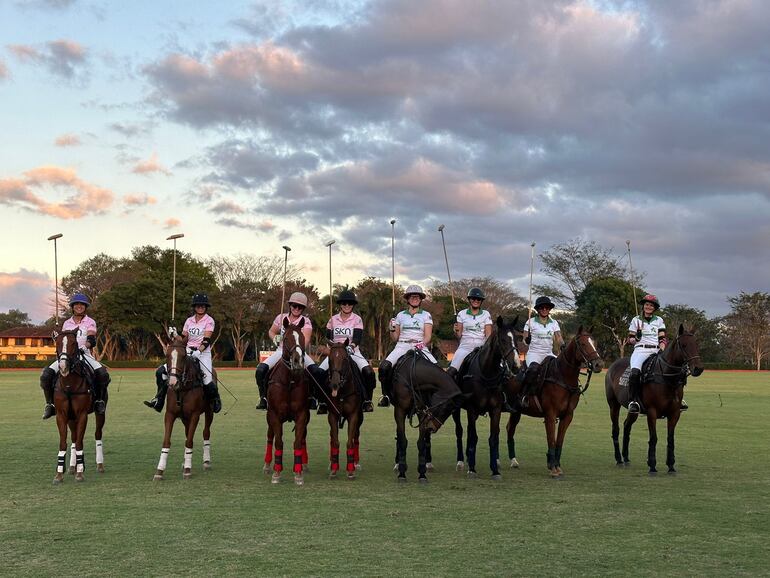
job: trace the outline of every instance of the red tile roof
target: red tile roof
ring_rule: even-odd
[[[22,326],[0,331],[0,337],[37,337],[50,338],[53,330],[51,327],[37,326]]]

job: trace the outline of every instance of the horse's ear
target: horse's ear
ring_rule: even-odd
[[[345,347],[348,347],[349,343],[350,343],[349,338],[346,338],[344,344]]]
[[[297,327],[301,329],[304,325],[305,324],[305,320],[304,315],[300,320],[300,321],[297,326]]]
[[[504,325],[504,321],[502,316],[498,315],[497,319],[496,320],[496,324],[498,328],[498,329],[502,330],[502,329]]]
[[[680,323],[679,329],[678,331],[678,335],[681,336],[684,332],[684,328],[683,324]]]
[[[284,317],[283,319],[283,323],[282,323],[285,330],[287,328],[289,324],[288,317]]]
[[[583,325],[581,324],[577,330],[577,335],[581,335],[583,331]]]
[[[510,325],[511,327],[515,329],[515,328],[519,323],[519,315],[517,315],[514,320]]]

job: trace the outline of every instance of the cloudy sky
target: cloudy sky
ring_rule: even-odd
[[[170,246],[167,235],[184,232],[179,247],[201,257],[242,253],[283,256],[282,244],[292,246],[291,259],[318,287],[328,287],[328,239],[333,238],[334,281],[352,283],[367,275],[390,277],[390,219],[395,217],[397,277],[401,283],[445,278],[439,223],[444,225],[453,278],[491,274],[527,292],[531,241],[541,250],[579,236],[623,252],[631,239],[635,266],[647,273],[647,286],[665,303],[688,303],[714,315],[727,311],[726,297],[744,291],[770,290],[767,258],[770,241],[770,4],[764,0],[498,0],[384,0],[202,1],[0,0],[0,207],[4,223],[0,255],[0,310],[20,308],[43,320],[53,281],[53,246],[45,238],[59,232],[60,276],[100,251],[122,257],[139,244]]]

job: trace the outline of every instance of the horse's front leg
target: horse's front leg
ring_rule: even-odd
[[[186,427],[186,438],[184,454],[183,479],[190,479],[192,476],[192,462],[194,442],[194,435],[201,415],[199,411],[194,411],[185,425]]]
[[[397,446],[396,458],[398,469],[398,482],[406,482],[406,474],[407,468],[406,457],[408,442],[405,432],[405,426],[406,418],[405,411],[399,406],[394,407],[394,417],[396,424],[396,448]]]
[[[547,443],[547,466],[553,478],[558,477],[558,472],[556,468],[556,414],[550,410],[545,416],[544,422],[546,431]]]
[[[500,423],[502,412],[502,407],[498,406],[490,410],[490,433],[489,438],[490,462],[490,467],[492,474],[492,479],[497,481],[502,479],[499,469],[499,445]]]
[[[169,403],[164,416],[164,437],[162,445],[161,453],[156,471],[153,478],[154,481],[160,481],[164,479],[164,473],[167,468],[168,456],[170,451],[171,437],[175,420],[175,416],[169,409]]]
[[[327,415],[327,417],[330,429],[330,478],[336,478],[339,468],[339,423],[338,418],[335,412],[331,411]]]
[[[562,477],[563,472],[560,466],[560,460],[566,432],[573,419],[573,413],[572,410],[559,420],[558,430],[555,449],[555,467],[557,476]]]
[[[419,428],[419,434],[417,446],[418,446],[418,482],[423,483],[427,483],[428,481],[426,474],[427,470],[426,463],[427,465],[426,454],[426,444],[427,428],[421,424]]]
[[[467,425],[466,458],[467,458],[468,470],[467,474],[469,478],[477,478],[476,465],[476,454],[478,439],[478,435],[476,427],[477,415],[474,409],[467,409],[467,416],[468,420]]]
[[[104,465],[104,461],[103,444],[102,440],[103,436],[103,429],[105,422],[106,414],[95,414],[95,457],[97,472],[103,474],[105,470]]]
[[[507,439],[508,456],[510,460],[510,468],[518,468],[520,464],[519,463],[516,456],[515,433],[517,426],[521,419],[521,413],[515,411],[510,414],[506,427]]]
[[[347,461],[346,466],[347,476],[350,480],[355,479],[356,473],[356,455],[357,435],[360,423],[360,412],[357,411],[349,416],[347,434],[347,448],[346,453]]]
[[[667,458],[666,463],[668,467],[668,474],[676,474],[675,466],[675,429],[680,417],[680,411],[676,410],[667,420]]]
[[[305,442],[307,426],[309,421],[309,411],[302,411],[297,417],[295,424],[295,437],[293,446],[294,462],[293,467],[295,485],[304,485],[303,455],[305,448]]]
[[[264,458],[263,473],[267,474],[272,471],[273,453],[274,436],[272,428],[268,420],[267,430],[265,452]]]
[[[270,426],[274,436],[274,455],[273,472],[271,480],[271,483],[276,484],[281,481],[281,475],[283,468],[283,450],[284,448],[282,423],[278,417],[274,416],[270,423]],[[268,412],[270,415],[270,410],[268,406]]]
[[[430,430],[426,430],[425,441],[426,467],[427,471],[433,471],[434,467],[432,463],[432,442],[431,444],[432,437],[432,433]]]
[[[647,419],[649,432],[648,455],[647,464],[649,467],[649,474],[654,475],[657,473],[656,462],[657,430],[656,432],[657,413],[654,408],[648,408]]]
[[[67,442],[68,420],[66,415],[67,414],[57,409],[56,418],[57,426],[59,433],[59,450],[57,456],[57,463],[56,474],[53,480],[53,484],[58,484],[63,483],[66,464],[67,450]]]
[[[461,418],[462,420],[462,408],[458,408],[453,411],[452,415],[455,425],[456,447],[456,457],[457,455],[456,471],[462,471],[465,467],[465,460],[463,448],[463,428]]]
[[[85,462],[84,455],[84,441],[88,418],[88,407],[84,403],[75,421],[76,423],[74,437],[76,448],[76,466],[75,481],[80,482],[84,481]],[[84,401],[90,406],[90,398]]]
[[[609,402],[609,410],[611,421],[611,435],[613,443],[615,457],[617,465],[623,465],[623,460],[620,449],[619,436],[619,422],[620,404],[614,399]]]
[[[205,472],[211,469],[211,442],[210,438],[211,432],[211,426],[214,414],[210,407],[204,413],[203,444],[203,468]]]

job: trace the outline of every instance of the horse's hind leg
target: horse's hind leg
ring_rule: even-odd
[[[469,409],[467,412],[468,422],[467,426],[466,455],[468,467],[467,474],[469,478],[476,478],[477,474],[476,469],[476,455],[478,440],[478,435],[476,425],[477,416],[475,411]]]
[[[559,477],[558,471],[556,467],[556,416],[552,413],[548,413],[545,417],[544,421],[545,425],[547,441],[547,466],[553,478]]]
[[[394,410],[394,416],[396,423],[396,429],[397,449],[396,458],[398,469],[398,482],[406,482],[406,474],[407,468],[406,457],[408,442],[405,432],[405,424],[406,418],[405,413],[398,405]]]
[[[499,443],[500,423],[502,411],[500,405],[490,411],[490,436],[489,434],[490,466],[493,481],[502,479],[499,469]]]
[[[103,431],[106,415],[104,414],[95,414],[95,457],[97,472],[103,474],[105,470],[104,465],[104,458],[102,436],[103,438]]]
[[[630,463],[629,456],[630,435],[632,427],[638,417],[639,413],[628,413],[624,422],[622,452],[623,463],[627,465]]]
[[[330,471],[329,478],[336,478],[339,468],[339,422],[335,412],[329,412],[327,415],[328,422],[330,427],[330,465],[329,469]]]
[[[521,413],[517,412],[512,412],[509,417],[506,427],[507,438],[508,456],[510,460],[510,468],[518,468],[520,465],[516,457],[515,440],[515,432],[518,424],[521,418]]]
[[[167,468],[167,464],[170,448],[171,434],[172,434],[175,417],[169,410],[170,404],[169,402],[164,417],[164,437],[160,456],[156,471],[153,477],[153,481],[160,481],[164,479],[164,473]]]
[[[348,429],[347,450],[346,454],[347,458],[346,469],[348,479],[354,479],[356,470],[356,439],[359,426],[359,413],[351,415],[348,421]]]
[[[432,433],[426,429],[425,442],[426,464],[426,471],[433,471],[434,467],[432,463]]]
[[[423,483],[427,483],[428,480],[426,474],[427,469],[426,466],[426,442],[425,440],[426,432],[422,425],[420,427],[417,447],[418,445],[418,482]]]
[[[201,415],[196,411],[191,415],[187,424],[186,424],[186,440],[184,454],[183,479],[190,479],[192,476],[192,461],[194,442],[194,435]]]
[[[648,409],[647,418],[649,432],[648,455],[647,465],[649,466],[649,474],[652,475],[657,474],[656,463],[657,430],[656,429],[657,415],[655,409]]]
[[[69,474],[74,475],[76,471],[77,456],[76,447],[76,443],[75,441],[77,436],[76,431],[76,423],[74,420],[70,420],[67,422],[70,435],[70,441],[71,439],[70,447]]]
[[[620,404],[615,400],[608,401],[611,423],[611,435],[613,443],[615,457],[617,465],[623,465],[623,460],[620,449],[619,436],[619,422]]]
[[[213,412],[211,409],[207,409],[204,415],[203,442],[203,468],[205,472],[211,469],[211,443],[210,439],[211,431],[210,431],[213,420]]]
[[[57,411],[56,418],[60,438],[59,443],[59,450],[57,456],[57,465],[56,474],[53,480],[53,485],[61,484],[64,480],[64,476],[66,464],[67,448],[67,435],[68,425],[66,416]]]
[[[462,471],[465,466],[465,461],[463,449],[463,429],[461,420],[462,414],[461,415],[462,408],[458,408],[451,414],[455,424],[456,448],[457,461],[456,466],[456,471]]]
[[[555,461],[556,473],[560,477],[564,474],[560,466],[560,459],[567,430],[573,418],[573,413],[569,413],[559,420],[555,451]]]
[[[88,406],[91,403],[90,398],[85,400],[81,400],[85,402],[80,408],[76,421],[75,433],[76,451],[76,465],[75,482],[81,482],[85,480],[84,473],[85,469],[84,446],[84,440],[88,418]]]
[[[272,471],[273,454],[273,450],[274,436],[272,429],[269,423],[268,423],[264,458],[263,473],[267,474]]]
[[[666,464],[668,467],[668,474],[676,474],[675,463],[675,429],[680,416],[679,411],[667,418],[667,457]]]
[[[303,451],[307,426],[309,419],[309,411],[303,411],[296,417],[295,426],[295,437],[293,446],[294,462],[293,467],[295,485],[304,485],[304,479],[303,456]]]

